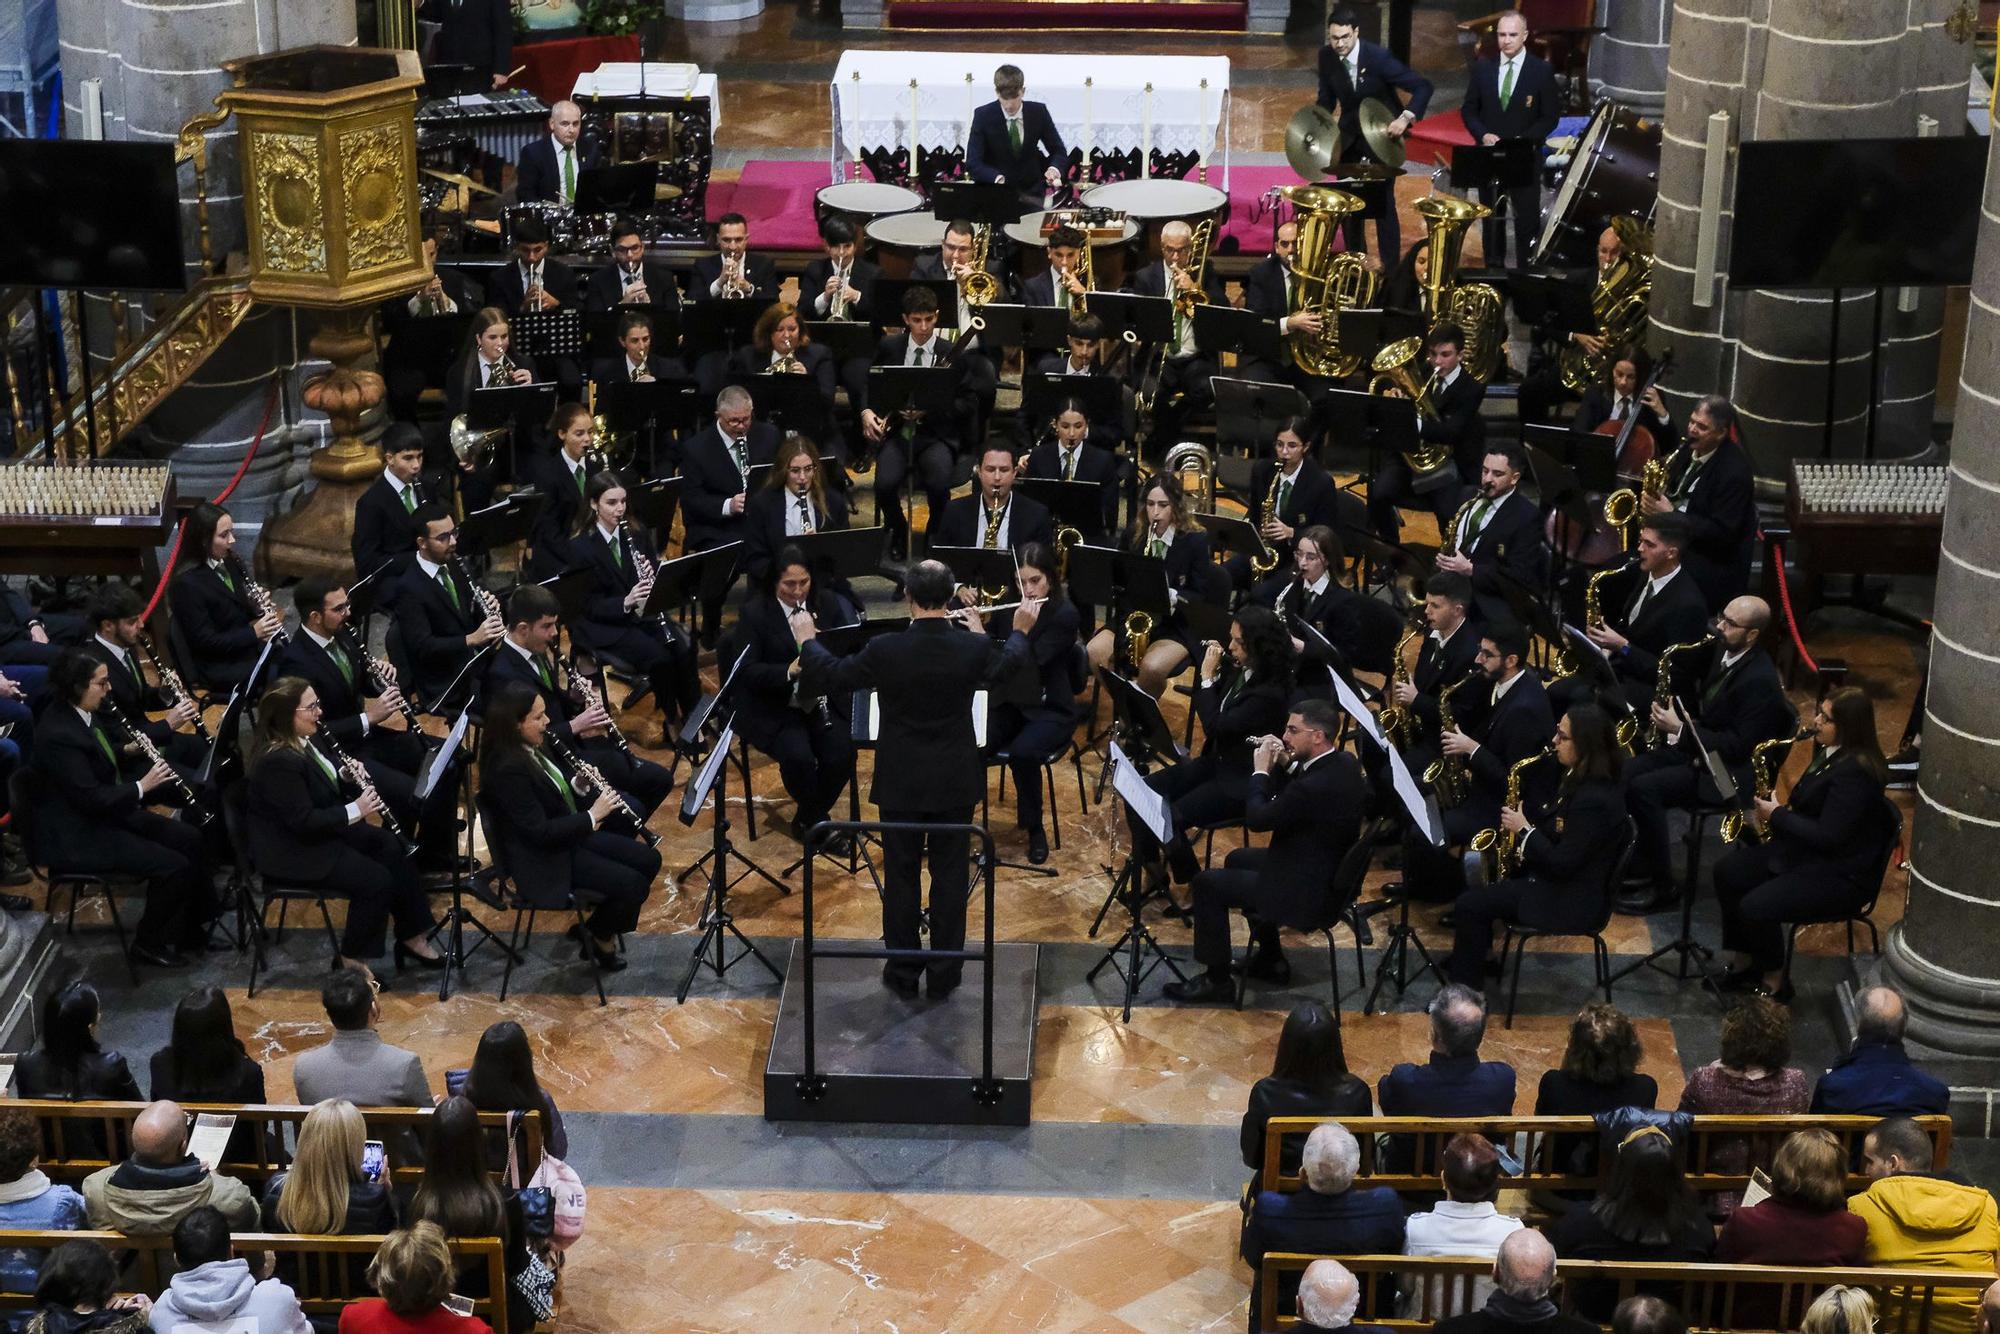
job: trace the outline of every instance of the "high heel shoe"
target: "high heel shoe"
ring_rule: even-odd
[[[441,956],[427,956],[417,953],[398,940],[394,946],[394,960],[397,971],[401,973],[408,964],[413,963],[421,969],[434,971],[443,969],[447,961]]]

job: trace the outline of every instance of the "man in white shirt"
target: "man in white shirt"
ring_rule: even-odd
[[[1459,1133],[1446,1143],[1442,1153],[1442,1173],[1447,1197],[1428,1212],[1411,1214],[1406,1221],[1404,1254],[1414,1256],[1495,1257],[1506,1238],[1523,1226],[1520,1219],[1499,1213],[1495,1206],[1500,1169],[1497,1151],[1487,1139],[1477,1133]],[[1401,1312],[1405,1318],[1413,1318],[1419,1310],[1443,1310],[1436,1288],[1439,1280],[1432,1279],[1428,1305],[1424,1304],[1423,1284],[1407,1279],[1402,1284]],[[1482,1305],[1495,1287],[1492,1279],[1475,1279],[1471,1301],[1457,1303],[1458,1309],[1470,1310]]]
[[[517,197],[522,203],[544,201],[570,204],[575,202],[578,179],[583,171],[602,165],[601,156],[590,146],[579,142],[582,128],[582,110],[574,101],[562,100],[551,106],[548,124],[549,136],[531,142],[522,152],[517,169]]]

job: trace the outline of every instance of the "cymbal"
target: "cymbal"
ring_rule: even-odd
[[[1360,134],[1372,155],[1385,166],[1400,169],[1406,160],[1407,151],[1404,139],[1389,133],[1388,127],[1397,117],[1385,103],[1373,98],[1362,100],[1359,110]]]
[[[431,168],[420,168],[422,175],[445,181],[457,187],[481,194],[494,195],[498,193],[465,175]]]
[[[1285,154],[1290,165],[1303,178],[1309,181],[1322,179],[1339,156],[1343,146],[1338,121],[1332,113],[1316,104],[1309,104],[1296,112],[1288,122],[1285,134]]]

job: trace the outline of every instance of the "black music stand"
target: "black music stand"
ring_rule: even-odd
[[[878,277],[868,286],[862,305],[871,323],[886,328],[902,328],[904,319],[902,305],[905,292],[913,288],[929,288],[937,298],[940,323],[949,324],[955,321],[959,291],[957,284],[948,279],[899,279]]]
[[[939,421],[954,410],[956,393],[961,377],[960,368],[954,365],[920,367],[898,366],[876,366],[868,369],[868,407],[891,424],[892,431],[900,429],[899,414],[907,410],[919,411]],[[906,527],[915,527],[909,520],[914,511],[914,490],[919,484],[919,473],[913,457],[905,479],[904,491],[897,502],[904,509]]]
[[[828,438],[825,429],[832,419],[832,405],[821,393],[817,382],[812,375],[785,373],[740,373],[729,376],[729,383],[743,388],[751,394],[754,414],[758,420],[775,422],[780,430],[800,433],[812,438]]]
[[[1057,529],[1070,526],[1088,537],[1105,535],[1109,527],[1106,501],[1115,498],[1113,485],[1102,482],[1033,477],[1019,477],[1014,484],[1015,491],[1040,503],[1050,510]]]
[[[1082,403],[1091,422],[1114,424],[1122,422],[1121,380],[1111,375],[1051,374],[1031,369],[1024,374],[1021,399],[1023,416],[1033,422],[1043,422],[1052,418],[1058,406],[1066,399],[1074,398]]]
[[[682,873],[683,879],[712,858],[713,866],[704,872],[707,886],[699,919],[702,930],[676,993],[676,1002],[684,1004],[697,972],[706,965],[720,981],[731,967],[752,956],[780,983],[783,975],[736,924],[726,905],[728,892],[735,882],[754,872],[788,895],[791,891],[735,848],[728,834],[729,822],[726,811],[729,750],[734,739],[733,712],[723,724],[705,760],[691,773],[678,814],[681,823],[692,828],[704,804],[713,796],[711,847],[702,859]],[[731,879],[727,860],[732,854],[744,862],[746,868]],[[727,955],[727,936],[733,936],[742,948],[733,958]],[[734,667],[715,698],[719,701],[737,676]],[[713,960],[706,957],[711,941],[714,949]],[[746,803],[753,798],[746,790]]]
[[[507,474],[509,478],[518,477],[517,462],[522,434],[538,429],[551,419],[557,398],[557,385],[553,382],[534,382],[528,384],[473,388],[467,399],[467,424],[475,431],[507,427]]]
[[[927,557],[943,562],[963,586],[982,593],[996,589],[1002,590],[997,602],[1016,588],[1018,558],[1011,548],[992,549],[938,545],[928,548]]]
[[[932,215],[941,221],[966,220],[978,224],[983,223],[997,230],[1017,221],[1027,212],[1018,189],[1013,185],[958,181],[939,181],[932,188]]]
[[[1545,334],[1559,337],[1574,333],[1597,334],[1599,326],[1593,303],[1594,277],[1579,277],[1564,273],[1538,273],[1525,271],[1511,275],[1508,284],[1517,316],[1525,323]]]
[[[689,347],[706,350],[717,349],[730,353],[749,343],[755,324],[767,307],[765,302],[753,299],[704,299],[681,304],[682,333]]]
[[[444,384],[453,363],[463,354],[470,341],[471,312],[428,316],[412,316],[392,324],[388,359],[400,367],[423,373],[425,384]]]
[[[1309,405],[1304,393],[1290,385],[1217,375],[1211,379],[1216,405],[1217,444],[1240,448],[1247,457],[1257,459],[1272,457],[1271,444],[1279,424],[1287,419],[1308,417]]]
[[[1090,932],[1094,938],[1113,903],[1123,899],[1129,914],[1127,927],[1085,976],[1089,983],[1108,965],[1119,973],[1123,986],[1123,1020],[1128,1023],[1139,986],[1162,963],[1184,985],[1188,979],[1176,960],[1163,949],[1144,922],[1143,909],[1150,896],[1144,890],[1136,840],[1118,871],[1101,867],[1113,880]],[[1126,737],[1139,739],[1136,753],[1117,747],[1134,776],[1143,776],[1162,733],[1166,744],[1165,755],[1175,755],[1170,731],[1153,698],[1130,681],[1103,667],[1097,675],[1113,705],[1115,724]],[[1163,847],[1171,839],[1171,829],[1153,831]],[[1107,771],[1118,764],[1116,757],[1107,759]]]
[[[1592,532],[1601,511],[1601,505],[1594,500],[1579,472],[1562,462],[1559,457],[1537,445],[1526,446],[1530,472],[1544,518],[1557,515],[1556,540],[1551,545],[1554,559],[1550,562],[1547,595],[1553,597],[1564,585],[1572,559],[1568,553],[1572,535],[1579,538]],[[1609,486],[1596,493],[1601,496]]]
[[[579,215],[598,214],[643,215],[651,210],[655,202],[660,163],[656,161],[640,161],[587,168],[578,173],[574,199],[574,212]]]
[[[870,322],[850,320],[806,321],[803,327],[811,343],[826,347],[838,363],[872,359],[878,347],[879,336]]]
[[[1169,298],[1125,293],[1091,292],[1088,301],[1090,312],[1104,323],[1107,336],[1130,343],[1162,343],[1171,341],[1173,334],[1173,302]]]
[[[1268,550],[1260,532],[1247,519],[1211,512],[1197,514],[1204,530],[1210,537],[1212,545],[1250,560],[1262,555]]]
[[[1121,659],[1128,651],[1126,622],[1133,613],[1145,613],[1156,628],[1164,626],[1172,611],[1164,559],[1088,543],[1072,547],[1068,568],[1070,597],[1079,605],[1107,608],[1108,626],[1114,637],[1113,660]],[[1109,774],[1101,767],[1096,792],[1100,801]],[[1092,747],[1108,733],[1098,731],[1087,738],[1084,744]],[[1115,715],[1110,732],[1116,732],[1117,721]]]
[[[848,792],[849,823],[860,823],[858,758],[861,751],[875,749],[876,738],[871,726],[873,690],[860,689],[850,695],[848,725],[852,746]],[[816,640],[835,657],[850,656],[879,634],[899,632],[910,625],[908,615],[883,617],[819,630]],[[847,849],[846,871],[852,875],[865,865],[880,899],[882,895],[881,879],[869,846],[876,836],[867,829],[854,829]],[[838,848],[823,844],[814,848],[809,839],[808,848],[781,872],[786,878],[794,874],[813,856],[826,856],[838,862]]]
[[[879,526],[860,528],[832,529],[784,539],[786,545],[799,547],[816,579],[824,572],[845,580],[874,573],[879,568],[884,530]]]
[[[538,311],[516,313],[510,317],[511,332],[526,352],[538,358],[546,356],[575,358],[582,353],[584,345],[584,331],[581,312],[573,306],[558,306]]]
[[[458,764],[459,807],[464,825],[463,855],[454,855],[449,890],[453,905],[426,935],[433,940],[445,935],[444,966],[440,979],[438,997],[441,1002],[449,998],[454,971],[462,975],[472,954],[488,942],[516,964],[522,960],[518,951],[484,924],[463,902],[468,889],[476,897],[498,908],[499,901],[470,882],[465,869],[476,860],[474,840],[476,806],[473,793],[472,764]],[[419,806],[429,799],[437,784],[445,782],[470,722],[470,702],[454,720],[438,750],[426,755],[426,767],[418,776],[415,798]],[[481,650],[461,673],[461,679],[493,646]],[[467,947],[464,930],[470,926],[480,937]]]
[[[699,599],[719,599],[725,595],[737,572],[744,545],[740,540],[657,563],[652,589],[640,613],[642,618],[663,620],[676,608],[688,605]]]
[[[461,556],[483,556],[496,548],[526,543],[548,498],[537,490],[515,491],[503,500],[468,514],[458,528],[458,548]]]
[[[649,530],[659,532],[670,531],[679,500],[682,479],[677,476],[648,480],[628,489],[629,516]]]
[[[1272,363],[1281,362],[1283,353],[1277,322],[1253,311],[1203,302],[1193,307],[1193,327],[1196,346],[1202,351],[1217,355],[1227,352]]]
[[[673,435],[685,433],[695,418],[697,393],[693,379],[669,377],[650,381],[613,381],[599,386],[599,410],[615,428],[645,432],[647,453],[646,470],[651,475],[659,472],[659,443],[662,433]]]
[[[1067,331],[1072,316],[1060,307],[993,302],[981,308],[980,313],[986,324],[983,336],[995,346],[1016,346],[1033,350],[1058,350],[1066,348]]]
[[[1540,185],[1541,165],[1540,146],[1537,141],[1526,138],[1507,138],[1492,145],[1466,144],[1454,146],[1449,168],[1452,184],[1465,191],[1477,186],[1503,193]]]

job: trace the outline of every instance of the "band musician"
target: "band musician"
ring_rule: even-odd
[[[695,301],[717,299],[752,299],[767,303],[779,299],[779,281],[773,262],[767,257],[750,253],[747,219],[741,213],[729,212],[721,216],[716,223],[715,242],[718,254],[698,258],[691,268],[689,295]]]
[[[514,263],[501,265],[494,271],[488,290],[490,303],[509,313],[533,313],[560,307],[576,307],[579,299],[579,285],[574,271],[563,261],[550,256],[550,236],[546,224],[536,216],[518,216],[512,227]]]
[[[904,483],[914,469],[932,514],[943,511],[955,480],[955,464],[972,406],[961,375],[959,396],[953,411],[941,414],[905,408],[892,419],[874,411],[865,398],[857,407],[865,438],[877,445],[875,488],[877,512],[890,534],[892,560],[907,555],[909,524],[900,495]],[[936,296],[928,288],[908,288],[902,300],[904,331],[883,337],[873,363],[877,366],[945,367],[956,365],[952,341],[939,330]]]
[[[1018,552],[1029,543],[1053,543],[1053,524],[1049,510],[1035,499],[1013,494],[1018,465],[1012,446],[997,437],[981,451],[973,495],[950,500],[941,512],[936,510],[926,538],[930,546],[969,547]]]
[[[682,440],[679,447],[682,483],[681,506],[684,529],[684,552],[698,552],[741,540],[753,468],[772,463],[778,441],[776,427],[754,421],[752,397],[747,390],[731,386],[716,396],[713,423]],[[701,598],[700,638],[704,646],[713,646],[719,631],[722,596],[718,594]]]
[[[410,666],[408,694],[425,709],[435,712],[464,706],[470,695],[469,684],[460,686],[449,701],[442,697],[478,652],[502,637],[505,628],[489,593],[476,592],[457,556],[458,523],[447,508],[433,499],[413,514],[414,560],[400,582],[391,603],[394,628],[403,656]]]
[[[594,142],[581,142],[582,112],[578,104],[565,98],[551,106],[547,136],[530,142],[522,151],[517,166],[517,197],[521,203],[546,201],[574,204],[580,172],[605,165],[602,153]]]
[[[123,582],[109,581],[90,599],[84,615],[94,634],[80,646],[81,650],[107,666],[110,697],[122,717],[137,726],[186,779],[196,773],[206,760],[210,746],[190,730],[198,716],[192,701],[170,699],[163,687],[149,683],[140,665],[139,652],[143,607],[136,592]],[[165,714],[160,719],[149,716],[157,712]]]
[[[1616,716],[1647,719],[1656,684],[1659,655],[1673,645],[1699,641],[1709,618],[1701,591],[1682,568],[1681,554],[1688,540],[1685,518],[1675,513],[1648,515],[1641,523],[1631,575],[1604,575],[1597,600],[1602,617],[1583,628],[1597,650],[1606,657],[1614,676],[1617,699],[1607,703]],[[1582,700],[1588,693],[1580,675],[1551,687],[1563,706]]]
[[[672,271],[665,263],[647,259],[644,235],[637,220],[626,215],[614,219],[610,238],[613,263],[596,269],[584,287],[583,302],[587,309],[604,310],[623,305],[644,305],[676,311],[680,304],[680,293]]]
[[[809,261],[799,281],[800,298],[807,308],[807,319],[818,320],[852,321],[861,317],[862,304],[870,287],[881,274],[877,265],[857,255],[857,233],[853,224],[841,216],[828,216],[819,227],[825,256]]]
[[[1498,56],[1474,62],[1462,112],[1466,129],[1480,145],[1491,146],[1506,140],[1527,140],[1539,146],[1556,128],[1561,103],[1553,70],[1545,59],[1527,50],[1529,26],[1522,12],[1512,11],[1501,14],[1495,28]],[[1539,183],[1505,192],[1506,213],[1511,216],[1514,236],[1513,268],[1527,268],[1529,253],[1540,231],[1540,188]],[[1480,186],[1480,199],[1496,207],[1493,215],[1484,221],[1484,251],[1489,268],[1503,268],[1505,224],[1490,187]]]
[[[1402,747],[1410,769],[1418,774],[1437,756],[1438,718],[1437,694],[1444,685],[1461,680],[1474,668],[1480,646],[1478,631],[1471,626],[1472,587],[1466,576],[1442,570],[1425,581],[1424,618],[1427,627],[1410,680],[1393,684],[1387,694],[1396,706],[1410,710],[1413,721],[1410,742]]]
[[[767,581],[776,553],[795,539],[849,527],[849,509],[842,493],[827,487],[818,451],[811,438],[790,434],[778,444],[766,484],[749,497],[741,534],[746,547],[740,564],[754,584]],[[858,607],[859,603],[845,579],[819,572],[815,581]]]
[[[1360,38],[1358,18],[1354,10],[1341,4],[1328,15],[1325,44],[1319,52],[1317,104],[1339,116],[1341,141],[1348,145],[1341,158],[1348,162],[1377,162],[1361,132],[1360,109],[1363,101],[1376,100],[1394,113],[1386,128],[1391,137],[1401,137],[1426,113],[1434,86],[1386,49]],[[1393,196],[1393,177],[1369,201],[1368,210],[1344,223],[1347,249],[1362,250],[1362,218],[1373,217],[1377,225],[1377,256],[1386,272],[1401,260],[1399,222]]]
[[[168,582],[168,606],[192,660],[180,665],[194,685],[225,689],[246,684],[266,643],[284,632],[283,621],[275,606],[263,606],[253,599],[260,591],[235,553],[234,519],[222,506],[204,500],[189,513],[183,535],[179,567]]]
[[[377,595],[393,586],[413,559],[413,515],[427,498],[423,473],[427,451],[419,428],[407,422],[394,422],[384,431],[381,444],[385,469],[355,502],[351,549],[357,580],[368,579]]]
[[[1022,461],[1021,477],[1094,483],[1100,486],[1102,502],[1096,524],[1085,531],[1085,537],[1100,538],[1113,530],[1124,463],[1114,452],[1091,442],[1092,425],[1082,404],[1074,399],[1064,399],[1052,419],[1050,435],[1035,445]]]
[[[1275,429],[1271,458],[1259,461],[1253,468],[1250,482],[1248,519],[1272,551],[1288,551],[1297,532],[1310,524],[1338,529],[1342,521],[1339,487],[1313,456],[1307,440],[1313,429],[1305,418],[1283,419]],[[1231,557],[1226,566],[1236,587],[1249,588],[1253,573],[1249,557],[1240,553]],[[1275,573],[1264,577],[1265,582],[1283,577]],[[1273,587],[1259,600],[1268,600],[1275,592]]]
[[[1120,547],[1128,553],[1163,560],[1172,608],[1165,623],[1153,626],[1147,645],[1128,642],[1127,651],[1137,651],[1136,682],[1146,692],[1158,698],[1169,679],[1181,672],[1190,660],[1198,642],[1179,607],[1188,598],[1216,601],[1227,596],[1227,574],[1213,566],[1211,540],[1188,509],[1188,493],[1177,481],[1156,474],[1141,487],[1139,517],[1129,525]],[[1112,627],[1103,628],[1092,637],[1087,648],[1093,672],[1111,662],[1117,643]]]
[[[1418,435],[1422,443],[1447,447],[1462,482],[1477,482],[1483,455],[1484,426],[1480,414],[1486,387],[1465,371],[1462,362],[1466,336],[1456,324],[1437,324],[1425,338],[1431,373],[1425,392],[1433,411],[1418,413]],[[1400,529],[1397,506],[1428,507],[1436,518],[1441,531],[1448,525],[1464,489],[1447,481],[1419,494],[1408,462],[1400,453],[1392,452],[1370,484],[1368,505],[1372,524],[1381,539],[1395,545]]]
[[[1711,608],[1718,607],[1747,590],[1757,528],[1753,468],[1739,435],[1737,410],[1726,397],[1710,394],[1691,409],[1686,429],[1686,458],[1669,481],[1665,496],[1640,498],[1645,512],[1679,511],[1688,520],[1689,542],[1683,558]]]
[[[1061,187],[1069,157],[1045,104],[1025,100],[1025,75],[1019,67],[1003,63],[994,72],[996,100],[974,109],[966,143],[966,170],[973,180],[984,183],[1014,185],[1027,208],[1040,209],[1045,190],[1052,191]]]
[[[1483,620],[1511,615],[1503,591],[1503,579],[1531,593],[1539,593],[1546,579],[1548,562],[1540,508],[1518,490],[1526,467],[1522,447],[1507,440],[1486,447],[1476,492],[1461,509],[1445,538],[1445,547],[1436,558],[1436,568],[1468,576],[1473,584],[1476,614]]]

